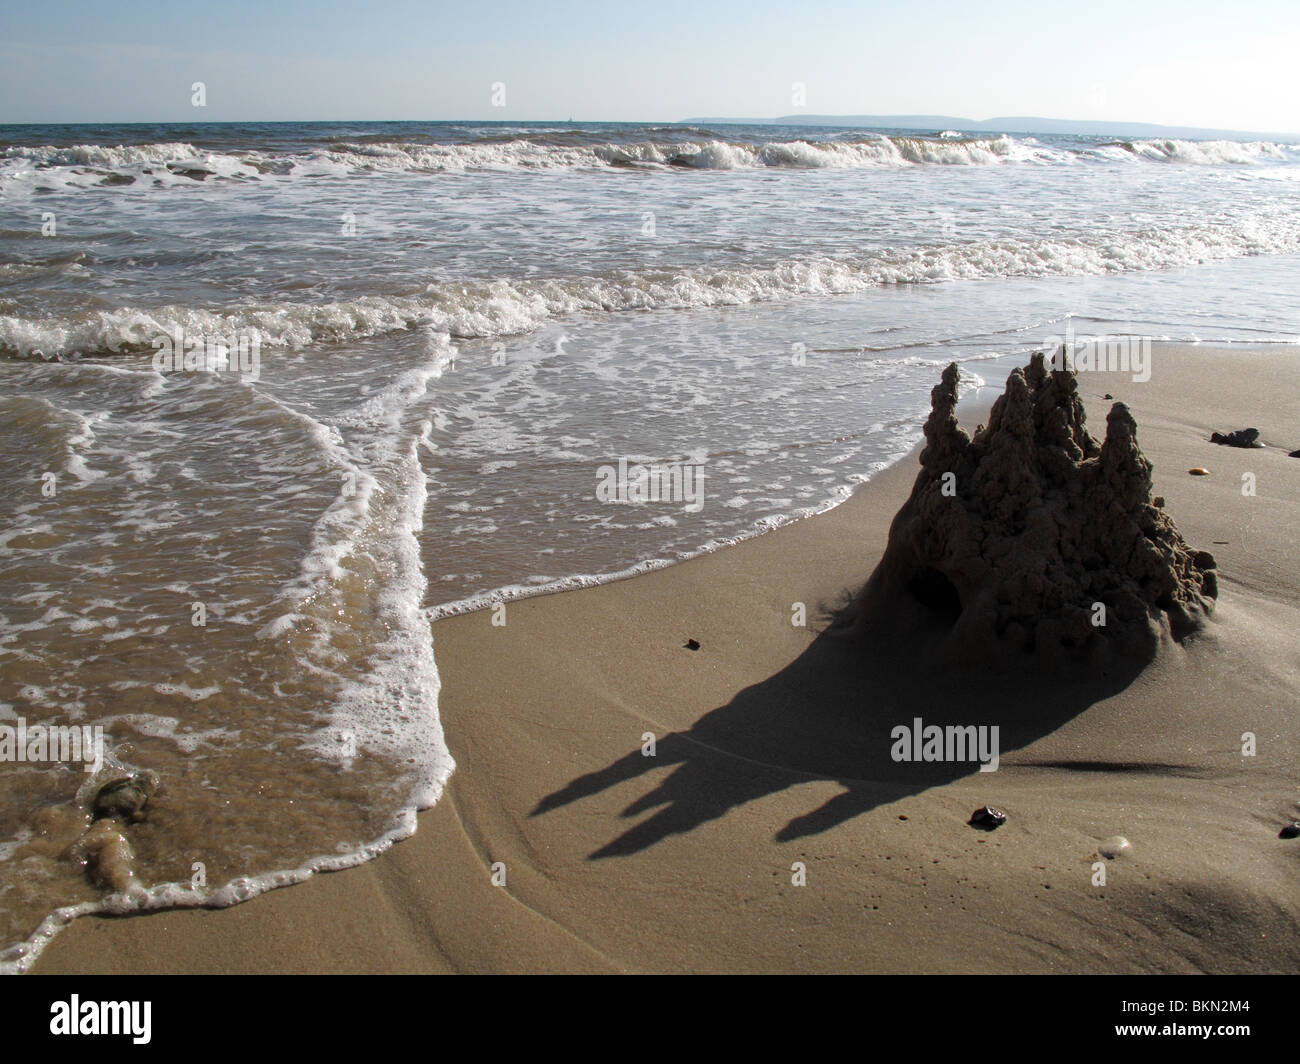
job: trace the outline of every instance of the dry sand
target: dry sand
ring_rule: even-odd
[[[924,663],[824,634],[827,613],[870,574],[917,470],[915,455],[878,477],[841,507],[723,551],[627,581],[509,604],[504,628],[485,611],[440,622],[434,628],[444,724],[458,768],[441,803],[421,816],[418,834],[367,865],[271,893],[230,910],[83,919],[55,938],[35,967],[38,972],[428,972],[685,971],[796,972],[1283,972],[1300,970],[1300,840],[1279,840],[1279,827],[1300,815],[1300,659],[1294,634],[1300,627],[1300,462],[1285,453],[1300,446],[1300,348],[1158,348],[1149,383],[1112,373],[1080,376],[1093,436],[1103,435],[1107,391],[1130,406],[1160,495],[1191,546],[1211,550],[1219,561],[1220,602],[1210,629],[1188,646],[1173,646],[1140,675],[1032,678],[1009,671],[939,676]],[[1001,768],[893,763],[889,730],[919,715],[928,723],[1000,725]],[[1278,449],[1236,450],[1207,443],[1209,432],[1251,426]],[[966,826],[972,810],[988,801],[1008,812],[1007,824],[988,834]],[[1099,845],[1121,834],[1132,849],[1105,864],[1106,886],[1094,885]],[[959,412],[971,428],[984,410],[968,400]],[[790,623],[798,602],[807,604],[808,628]],[[1257,755],[1242,756],[1244,732],[1256,736]],[[505,863],[505,886],[492,884],[492,863]],[[1245,472],[1256,474],[1256,495],[1242,495]],[[655,757],[642,756],[643,735],[654,733]],[[806,868],[806,886],[792,883],[796,861]]]

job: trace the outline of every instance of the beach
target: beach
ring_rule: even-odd
[[[1279,828],[1300,816],[1297,628],[1300,624],[1300,458],[1300,348],[1283,345],[1156,345],[1149,381],[1114,372],[1079,374],[1091,434],[1102,436],[1111,396],[1128,404],[1164,506],[1191,547],[1212,551],[1218,565],[1219,602],[1206,629],[1134,675],[1033,676],[1005,660],[950,672],[825,631],[829,618],[871,575],[918,470],[916,452],[875,476],[842,505],[753,538],[629,579],[510,602],[434,622],[441,721],[456,767],[439,802],[419,816],[418,832],[368,863],[265,894],[232,908],[79,919],[51,940],[34,972],[531,972],[1220,973],[1295,971],[1300,964],[1299,841],[1278,839]],[[1001,726],[1002,748],[996,772],[965,764],[900,764],[890,759],[890,729],[919,719]],[[1237,449],[1208,443],[1210,432],[1257,426],[1267,448]],[[961,423],[973,431],[1001,387],[989,387],[959,403]],[[985,803],[1007,813],[997,831],[979,832],[966,822]],[[1132,845],[1112,860],[1098,852],[1115,835]]]
[[[883,529],[914,476],[882,472],[914,450],[939,375],[955,362],[963,417],[974,418],[1033,352],[1092,342],[1139,352],[1159,342],[1274,355],[1296,344],[1300,138],[1238,140],[750,122],[517,121],[497,113],[488,121],[321,121],[18,125],[0,130],[0,477],[19,487],[4,497],[0,527],[0,973],[27,971],[54,930],[90,914],[231,907],[325,871],[359,868],[459,802],[448,781],[472,779],[541,837],[617,809],[606,838],[571,839],[588,883],[763,810],[791,889],[808,900],[826,873],[788,853],[965,777],[922,760],[876,764],[896,728],[972,728],[1015,754],[1130,686],[1105,670],[1056,690],[1007,692],[938,667],[895,614],[918,597],[875,603],[862,624],[881,627],[857,656],[821,633],[828,608],[874,570]],[[960,614],[969,666],[1007,671],[977,631],[1034,633],[1060,605],[1070,640],[1091,635],[1081,609],[1100,597],[1124,613],[1124,583],[1094,586],[1080,524],[1065,582],[1008,581]],[[704,788],[685,753],[699,747],[808,775],[848,794],[797,812],[804,787],[752,783],[700,809],[677,793]],[[509,717],[555,669],[576,687],[536,719],[588,713],[605,761],[554,725],[558,753]],[[529,890],[529,868],[505,850],[493,905]],[[771,564],[757,545],[787,525],[801,545]],[[1261,418],[1256,400],[1197,430],[1246,428]],[[769,852],[749,837],[731,844],[770,879]],[[523,761],[476,765],[499,735]],[[1199,595],[1201,572],[1183,550],[1181,594]],[[644,809],[628,794],[663,784],[671,801]],[[558,620],[564,593],[610,585]],[[488,844],[496,823],[469,803],[466,819]],[[470,716],[460,756],[444,715]],[[620,964],[655,963],[652,953],[609,948]],[[1136,396],[1164,387],[1131,366]],[[995,848],[1023,822],[1008,824],[979,845]],[[1293,449],[1286,424],[1257,426]],[[1223,486],[1215,466],[1193,501]],[[564,886],[582,914],[601,906]]]

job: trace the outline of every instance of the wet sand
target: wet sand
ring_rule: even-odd
[[[503,627],[485,610],[434,625],[444,725],[458,768],[440,804],[421,815],[419,833],[367,865],[273,892],[231,909],[81,920],[54,938],[35,972],[1286,972],[1300,968],[1300,840],[1279,840],[1278,829],[1299,816],[1300,571],[1300,462],[1285,453],[1300,446],[1300,348],[1242,349],[1157,347],[1151,380],[1138,384],[1124,374],[1081,374],[1092,435],[1103,435],[1109,392],[1129,405],[1164,504],[1191,546],[1212,551],[1219,564],[1219,604],[1208,630],[1137,674],[1034,678],[994,662],[980,674],[943,675],[914,660],[822,632],[830,612],[871,573],[917,470],[915,455],[880,475],[839,508],[708,556],[618,583],[510,603]],[[973,764],[901,765],[890,760],[890,730],[919,716],[929,723],[999,724],[1003,746],[999,771],[981,774]],[[1252,426],[1274,447],[1242,451],[1208,443],[1209,433]],[[1008,823],[986,834],[965,822],[986,801],[1006,811]],[[971,429],[995,396],[991,390],[958,408]],[[1124,856],[1103,862],[1097,847],[1116,834],[1132,842]],[[1242,495],[1242,474],[1254,473],[1255,495]],[[790,623],[802,602],[808,626]],[[1247,731],[1258,752],[1242,756]]]

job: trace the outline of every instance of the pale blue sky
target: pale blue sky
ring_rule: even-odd
[[[557,0],[461,0],[455,3],[233,0],[211,3],[5,0],[0,10],[0,122],[323,120],[337,119],[674,120],[698,115],[769,116],[797,113],[941,113],[979,119],[1005,114],[1136,121],[1300,133],[1300,0],[992,0],[908,0],[843,2],[656,0],[632,4]],[[191,106],[191,84],[205,82],[207,107]],[[506,107],[492,107],[492,85],[504,82]],[[806,107],[794,106],[794,82],[806,85]]]

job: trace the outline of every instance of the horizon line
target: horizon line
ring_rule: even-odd
[[[47,121],[0,121],[0,128],[18,126],[266,125],[348,124],[374,123],[411,124],[415,123],[481,125],[491,124],[608,125],[688,125],[704,123],[719,125],[799,125],[804,115],[788,114],[762,118],[723,116],[697,116],[675,119],[641,119],[509,118],[242,118],[216,119],[95,119]],[[1028,115],[1000,115],[981,120],[954,115],[913,113],[884,115],[856,114],[818,114],[807,115],[805,125],[924,130],[945,125],[955,127],[964,124],[988,127],[996,122],[1030,122],[1099,127],[1115,126],[1148,127],[1152,130],[1176,130],[1245,136],[1268,136],[1300,139],[1300,132],[1276,130],[1257,130],[1119,119],[1073,119]],[[884,118],[915,120],[917,125],[865,121]],[[1037,132],[1006,127],[1003,132]],[[977,130],[981,132],[999,131],[995,128]],[[942,121],[919,122],[923,119],[938,119]]]

